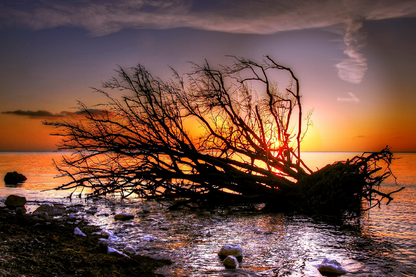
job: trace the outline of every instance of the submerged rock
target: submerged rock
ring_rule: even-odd
[[[40,205],[32,214],[35,215],[42,216],[46,213],[50,216],[60,216],[65,215],[67,211],[66,210],[65,206],[61,204],[42,204],[44,205]]]
[[[341,265],[338,261],[334,260],[330,260],[326,258],[325,258],[322,263],[318,266],[318,271],[324,276],[337,276],[346,274],[347,272]]]
[[[113,236],[114,236],[114,233],[111,231],[107,230],[103,230],[100,232],[100,236],[101,235],[108,238],[108,237]]]
[[[24,207],[24,206],[26,203],[27,202],[25,197],[14,195],[9,195],[4,203],[7,207],[11,208]]]
[[[134,255],[136,255],[136,251],[133,247],[129,246],[127,246],[123,249],[123,253],[133,256]]]
[[[222,247],[218,254],[218,255],[222,261],[223,260],[228,256],[234,256],[240,262],[242,261],[243,257],[243,251],[241,245],[237,244],[227,244],[223,246]]]
[[[116,214],[114,217],[115,220],[127,220],[134,219],[134,215],[132,213],[128,213],[124,212],[122,213]]]
[[[226,268],[235,268],[239,266],[239,262],[238,262],[237,258],[232,255],[227,256],[222,262],[223,264]]]
[[[150,242],[158,240],[157,238],[149,234],[144,235],[141,239],[143,241],[150,241]]]
[[[7,172],[4,178],[4,182],[7,184],[17,184],[23,182],[27,180],[27,176],[26,178],[23,174],[18,173],[15,171],[13,172]]]

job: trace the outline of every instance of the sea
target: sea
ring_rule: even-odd
[[[126,245],[135,248],[138,254],[145,255],[155,258],[170,258],[174,263],[170,266],[160,268],[157,273],[166,276],[321,276],[317,268],[324,259],[336,260],[348,272],[345,276],[416,276],[416,153],[394,153],[394,158],[391,168],[397,180],[391,177],[383,182],[382,191],[395,191],[404,185],[405,189],[393,195],[394,200],[365,212],[359,217],[340,221],[335,219],[318,217],[310,217],[298,214],[266,213],[257,213],[238,208],[234,210],[196,211],[191,210],[169,211],[163,203],[142,201],[138,199],[120,200],[116,198],[108,198],[95,201],[79,198],[67,199],[71,191],[57,191],[53,189],[69,180],[64,178],[56,178],[59,174],[52,161],[71,153],[47,152],[2,152],[0,156],[0,206],[9,194],[25,196],[28,200],[27,207],[29,213],[43,203],[63,203],[67,205],[83,205],[82,220],[87,220],[103,229],[111,231],[115,234],[108,242],[112,247],[122,250]],[[361,153],[347,152],[304,152],[301,157],[311,169],[318,169],[339,160],[345,160]],[[217,254],[221,247],[227,243],[240,244],[243,249],[244,259],[237,269],[224,269]],[[10,186],[3,183],[6,172],[16,171],[25,175],[28,179],[22,184]],[[119,212],[130,212],[136,215],[133,220],[126,222],[115,221],[113,215]]]

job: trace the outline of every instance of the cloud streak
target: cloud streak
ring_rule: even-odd
[[[84,116],[88,113],[95,114],[99,114],[104,112],[104,111],[96,109],[90,109],[86,111],[79,111],[75,112],[63,111],[59,113],[52,113],[48,111],[44,110],[30,111],[32,110],[22,111],[24,110],[5,111],[1,113],[3,114],[14,115],[19,116],[23,116],[28,117],[32,119],[55,119],[67,117],[78,116]]]
[[[100,1],[86,0],[67,1],[63,0],[44,0],[40,1],[22,0],[15,4],[11,1],[5,4],[0,4],[0,26],[21,25],[35,30],[67,26],[77,27],[87,30],[91,36],[107,35],[125,29],[166,29],[184,27],[206,30],[235,33],[262,34],[269,34],[285,31],[315,28],[325,28],[337,26],[341,33],[345,46],[344,53],[347,57],[335,65],[338,70],[339,77],[344,81],[356,84],[361,82],[367,70],[367,62],[364,56],[358,52],[365,44],[365,33],[362,26],[364,21],[413,16],[416,16],[416,4],[414,0],[389,0],[369,1],[355,0],[333,1],[327,0],[307,1],[299,0],[285,1],[265,0],[261,1],[239,0],[230,0],[226,2],[217,0],[208,1],[190,0],[124,0],[116,1],[104,0]]]
[[[349,97],[345,98],[337,98],[337,101],[340,102],[346,102],[359,103],[360,101],[360,100],[356,95],[351,92],[348,92]]]

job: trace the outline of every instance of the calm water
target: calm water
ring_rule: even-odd
[[[361,219],[346,224],[326,222],[298,215],[268,214],[257,215],[238,211],[232,212],[218,211],[214,213],[168,212],[160,204],[143,202],[131,202],[115,203],[109,200],[84,202],[86,209],[98,208],[99,212],[94,215],[87,215],[91,221],[115,233],[116,237],[110,244],[120,250],[127,245],[135,247],[139,253],[155,257],[168,257],[175,261],[173,266],[160,269],[159,272],[167,276],[321,276],[316,268],[324,258],[337,259],[349,273],[344,276],[416,276],[416,176],[416,154],[408,154],[396,153],[392,168],[398,180],[398,186],[390,179],[384,183],[385,190],[394,190],[401,186],[407,186],[405,190],[396,194],[393,202],[364,214]],[[43,191],[57,186],[65,180],[54,178],[57,174],[52,164],[52,158],[58,159],[61,154],[53,153],[0,153],[0,178],[3,179],[6,172],[17,171],[27,176],[28,180],[21,186],[6,187],[0,182],[0,203],[10,194],[18,194],[26,196],[29,200],[68,202],[62,198],[70,192]],[[238,270],[224,270],[216,255],[220,247],[226,243],[238,243],[242,245],[245,259]],[[350,158],[357,153],[303,153],[303,159],[312,168],[319,168],[334,161]],[[130,222],[114,222],[112,215],[120,211],[132,212],[139,215]],[[145,206],[151,213],[139,213]],[[29,210],[34,209],[36,203],[29,203]]]

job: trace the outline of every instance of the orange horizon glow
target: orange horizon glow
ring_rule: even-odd
[[[316,123],[309,129],[301,145],[301,151],[308,152],[354,152],[379,151],[388,145],[392,152],[416,152],[415,133],[413,132],[415,124],[409,119],[407,122],[403,121],[404,131],[400,131],[401,125],[389,125],[394,127],[393,131],[389,129],[376,128],[370,129],[370,126],[350,126],[352,125],[344,122],[344,128],[339,128],[335,133],[332,129],[318,128]],[[0,152],[32,152],[57,151],[57,145],[62,138],[59,137],[49,135],[57,131],[53,128],[42,124],[42,120],[10,115],[0,114],[0,128],[7,131],[0,136]],[[353,136],[352,131],[356,133],[362,133],[365,131],[366,136]],[[275,142],[270,148],[279,146],[279,142]]]

